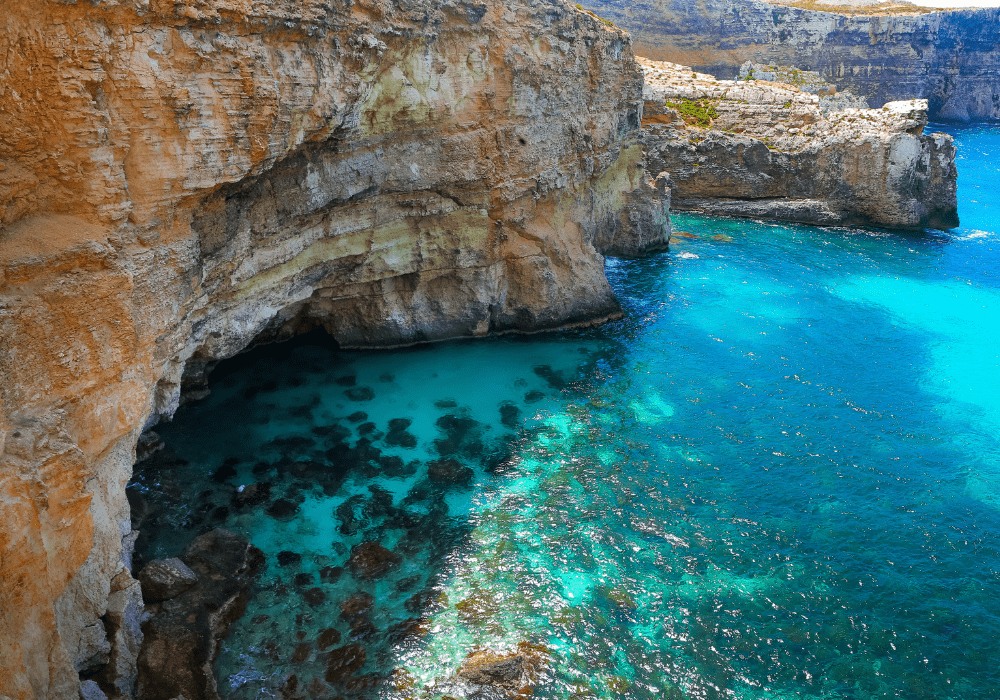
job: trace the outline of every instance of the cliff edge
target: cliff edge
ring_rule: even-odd
[[[799,7],[753,0],[730,2],[716,0],[590,0],[583,5],[632,33],[637,54],[651,59],[693,66],[696,70],[724,78],[734,78],[744,61],[791,66],[820,73],[825,79],[867,100],[875,108],[888,102],[916,98],[927,99],[931,119],[964,122],[1000,119],[1000,50],[996,41],[1000,31],[1000,7],[930,12],[875,3],[858,14],[858,3],[845,2],[832,4],[792,0]]]
[[[820,97],[791,85],[758,80],[724,81],[676,64],[639,59],[645,73],[643,130],[650,170],[668,172],[672,180],[672,207],[723,215],[780,220],[821,225],[872,225],[901,229],[950,228],[958,226],[955,148],[949,134],[923,134],[928,119],[925,100],[894,102],[877,109],[851,109],[823,112]]]
[[[643,176],[640,130],[642,81],[627,35],[558,0],[269,0],[126,0],[96,4],[11,0],[0,23],[0,428],[0,631],[0,694],[15,698],[78,698],[81,677],[114,699],[133,696],[140,596],[130,573],[131,532],[126,492],[140,430],[174,411],[185,379],[262,337],[276,339],[321,325],[345,347],[373,347],[592,323],[621,313],[604,275],[602,253],[634,254],[665,245],[670,229],[664,204]]]

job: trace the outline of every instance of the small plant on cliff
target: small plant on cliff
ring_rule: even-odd
[[[712,120],[718,116],[714,101],[709,99],[691,100],[684,97],[674,102],[667,101],[665,107],[677,111],[687,125],[705,128],[711,126]]]
[[[602,17],[591,11],[584,8],[580,3],[575,4],[575,8],[587,14],[600,21],[611,28],[616,26],[613,22]]]

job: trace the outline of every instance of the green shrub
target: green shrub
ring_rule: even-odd
[[[719,116],[714,103],[718,101],[706,98],[698,100],[693,100],[682,98],[673,102],[667,101],[665,106],[678,112],[687,125],[705,128],[711,126],[712,120]]]

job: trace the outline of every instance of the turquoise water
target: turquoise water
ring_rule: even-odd
[[[346,353],[304,344],[249,356],[237,369],[215,376],[210,398],[184,408],[161,432],[174,454],[137,470],[136,483],[155,511],[142,556],[174,556],[195,533],[220,525],[248,535],[269,559],[253,603],[224,644],[218,667],[223,695],[236,698],[295,696],[436,697],[463,693],[449,681],[469,650],[481,646],[504,652],[525,641],[542,648],[545,665],[535,695],[544,698],[1000,698],[1000,356],[1000,224],[993,154],[1000,153],[1000,131],[958,129],[962,229],[947,233],[899,234],[674,216],[674,228],[696,237],[675,239],[670,252],[640,261],[608,261],[609,276],[625,309],[625,319],[593,330],[451,343],[383,353]],[[374,582],[342,570],[354,545],[375,540],[398,555],[398,563]],[[365,651],[353,674],[327,677],[326,666],[349,644]],[[231,500],[238,486],[270,483],[267,501],[238,509]]]

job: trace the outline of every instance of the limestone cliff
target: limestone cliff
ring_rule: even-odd
[[[665,243],[669,220],[643,175],[640,135],[641,81],[628,36],[557,0],[114,0],[100,3],[9,0],[0,23],[0,500],[0,693],[15,698],[77,698],[80,674],[95,677],[110,695],[128,697],[134,680],[138,586],[129,574],[130,527],[124,487],[130,476],[136,439],[145,424],[176,409],[182,379],[262,335],[272,338],[323,325],[346,347],[382,347],[442,338],[590,323],[620,313],[603,272],[602,252],[633,254]]]
[[[823,114],[819,97],[790,85],[760,81],[723,81],[675,64],[641,60],[646,74],[644,128],[648,162],[653,171],[666,171],[672,177],[674,209],[693,209],[709,213],[827,225],[863,224],[897,228],[950,228],[958,225],[955,152],[951,137],[945,134],[923,135],[927,120],[925,100],[889,103],[880,109],[849,109]]]
[[[881,14],[851,16],[749,0],[733,3],[720,0],[591,0],[581,3],[633,34],[637,55],[687,65],[722,78],[733,78],[744,61],[793,66],[818,72],[830,82],[866,98],[874,108],[887,102],[915,98],[928,99],[931,119],[966,121],[1000,120],[1000,8],[895,15]]]

